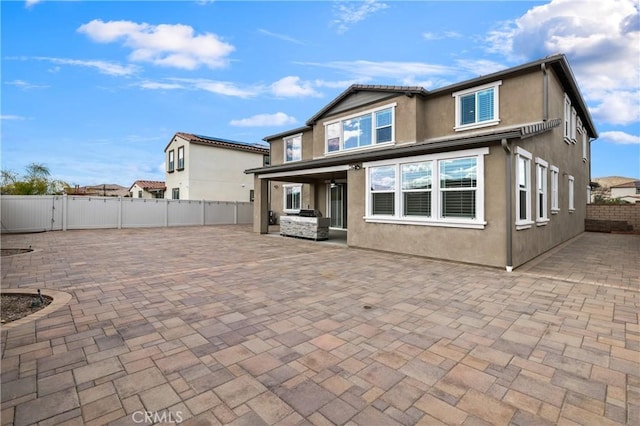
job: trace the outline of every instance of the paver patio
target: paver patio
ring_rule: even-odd
[[[586,234],[513,272],[257,234],[242,225],[180,228],[70,231],[2,236],[2,248],[34,248],[32,253],[2,258],[2,288],[59,291],[71,295],[69,302],[36,319],[2,326],[2,425],[106,425],[165,423],[253,425],[301,425],[574,424],[637,424],[640,420],[640,327],[638,321],[639,295],[640,235]]]

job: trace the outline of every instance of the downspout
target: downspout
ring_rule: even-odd
[[[546,64],[542,62],[541,67],[543,75],[543,120],[544,122],[548,121],[548,77]]]
[[[511,150],[505,137],[501,141],[502,148],[504,149],[506,156],[506,203],[506,272],[513,272],[512,249],[512,227],[513,219],[512,215],[513,207],[512,174],[512,161]]]

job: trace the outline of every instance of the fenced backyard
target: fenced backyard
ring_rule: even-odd
[[[0,196],[1,233],[37,232],[59,230],[125,228],[160,227],[233,224],[251,224],[253,219],[253,204],[249,202],[235,202],[196,200],[144,199],[115,197],[94,197],[61,195],[47,196]]]

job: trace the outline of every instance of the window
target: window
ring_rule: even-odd
[[[284,212],[298,212],[301,208],[301,195],[302,185],[283,185],[284,193]]]
[[[636,187],[635,190],[635,192],[638,196],[640,193],[640,187]]]
[[[589,146],[588,143],[589,140],[586,128],[580,128],[581,139],[582,145],[582,157],[584,162],[588,162],[588,150]]]
[[[554,166],[550,166],[551,176],[551,213],[554,214],[560,210],[559,205],[558,183],[559,181],[559,169]]]
[[[326,145],[325,148],[327,153],[367,147],[378,144],[387,143],[392,143],[394,138],[394,110],[395,104],[391,105],[387,105],[378,109],[343,118],[339,121],[330,122],[325,124]]]
[[[179,188],[173,188],[172,191],[172,199],[180,199],[180,192]]]
[[[426,161],[424,162],[410,163],[401,165],[403,216],[414,216],[431,217],[432,168],[432,161]]]
[[[549,221],[547,213],[547,175],[548,163],[540,158],[536,158],[536,221],[538,225],[544,225]]]
[[[574,145],[576,142],[576,134],[577,120],[577,116],[575,108],[571,107],[571,116],[570,137],[571,141]]]
[[[284,142],[285,157],[284,162],[300,161],[302,158],[302,134],[298,134],[293,136],[285,138]]]
[[[138,191],[138,198],[143,198],[143,191]]]
[[[268,154],[263,156],[263,166],[269,166],[270,164],[270,155]]]
[[[499,123],[499,87],[502,83],[501,80],[493,83],[470,89],[454,93],[452,95],[455,99],[455,130],[463,130],[491,125],[495,125]]]
[[[564,131],[563,133],[565,142],[570,143],[571,135],[571,100],[565,92],[564,99]]]
[[[168,166],[167,170],[170,174],[171,173],[174,171],[174,150],[170,150],[168,153]]]
[[[395,216],[395,202],[396,180],[396,165],[390,165],[370,168],[370,182],[371,204],[372,205],[371,214],[375,216],[378,215]]]
[[[517,179],[516,184],[516,229],[525,229],[530,228],[532,223],[531,216],[531,154],[519,147],[516,147],[516,175]]]
[[[249,192],[249,200],[250,202],[254,202],[255,198],[255,192],[252,188]]]
[[[473,157],[440,161],[440,178],[441,200],[441,215],[443,218],[452,217],[460,217],[474,219],[476,212],[476,193],[477,181],[477,158]]]
[[[177,170],[183,170],[185,166],[184,163],[184,146],[182,146],[178,148],[178,152],[177,154],[178,158],[177,165]]]
[[[367,171],[366,177],[368,190],[365,209],[365,221],[370,222],[391,223],[436,226],[444,226],[481,229],[485,227],[484,216],[484,156],[489,152],[487,147],[456,152],[434,154],[398,159],[377,161],[363,164]]]
[[[574,199],[574,177],[570,175],[568,177],[568,189],[569,203],[568,208],[571,213],[575,210]]]

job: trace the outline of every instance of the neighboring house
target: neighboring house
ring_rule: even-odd
[[[113,197],[129,197],[130,194],[126,187],[121,186],[116,184],[98,184],[100,185],[86,186],[80,186],[76,185],[74,188],[70,188],[67,192],[68,195],[90,196]]]
[[[610,197],[613,199],[620,199],[632,203],[640,202],[640,180],[637,180],[617,185],[610,188],[611,192]]]
[[[166,187],[165,198],[185,200],[242,201],[253,201],[253,178],[244,173],[244,169],[259,167],[269,164],[269,149],[266,145],[241,142],[193,134],[178,132],[173,137],[165,149],[166,173]]]
[[[164,198],[165,188],[166,190],[165,182],[161,181],[137,180],[129,189],[130,196],[133,198],[143,198],[145,199]]]
[[[269,181],[285,181],[271,199],[273,206],[281,196],[283,207],[279,214],[312,208],[331,218],[332,227],[346,229],[349,246],[500,267],[511,270],[584,231],[588,186],[590,182],[590,143],[597,133],[565,55],[554,55],[540,60],[431,91],[416,87],[353,85],[308,120],[306,126],[264,138],[271,148],[271,166],[246,170],[255,177],[254,231],[268,233]]]

